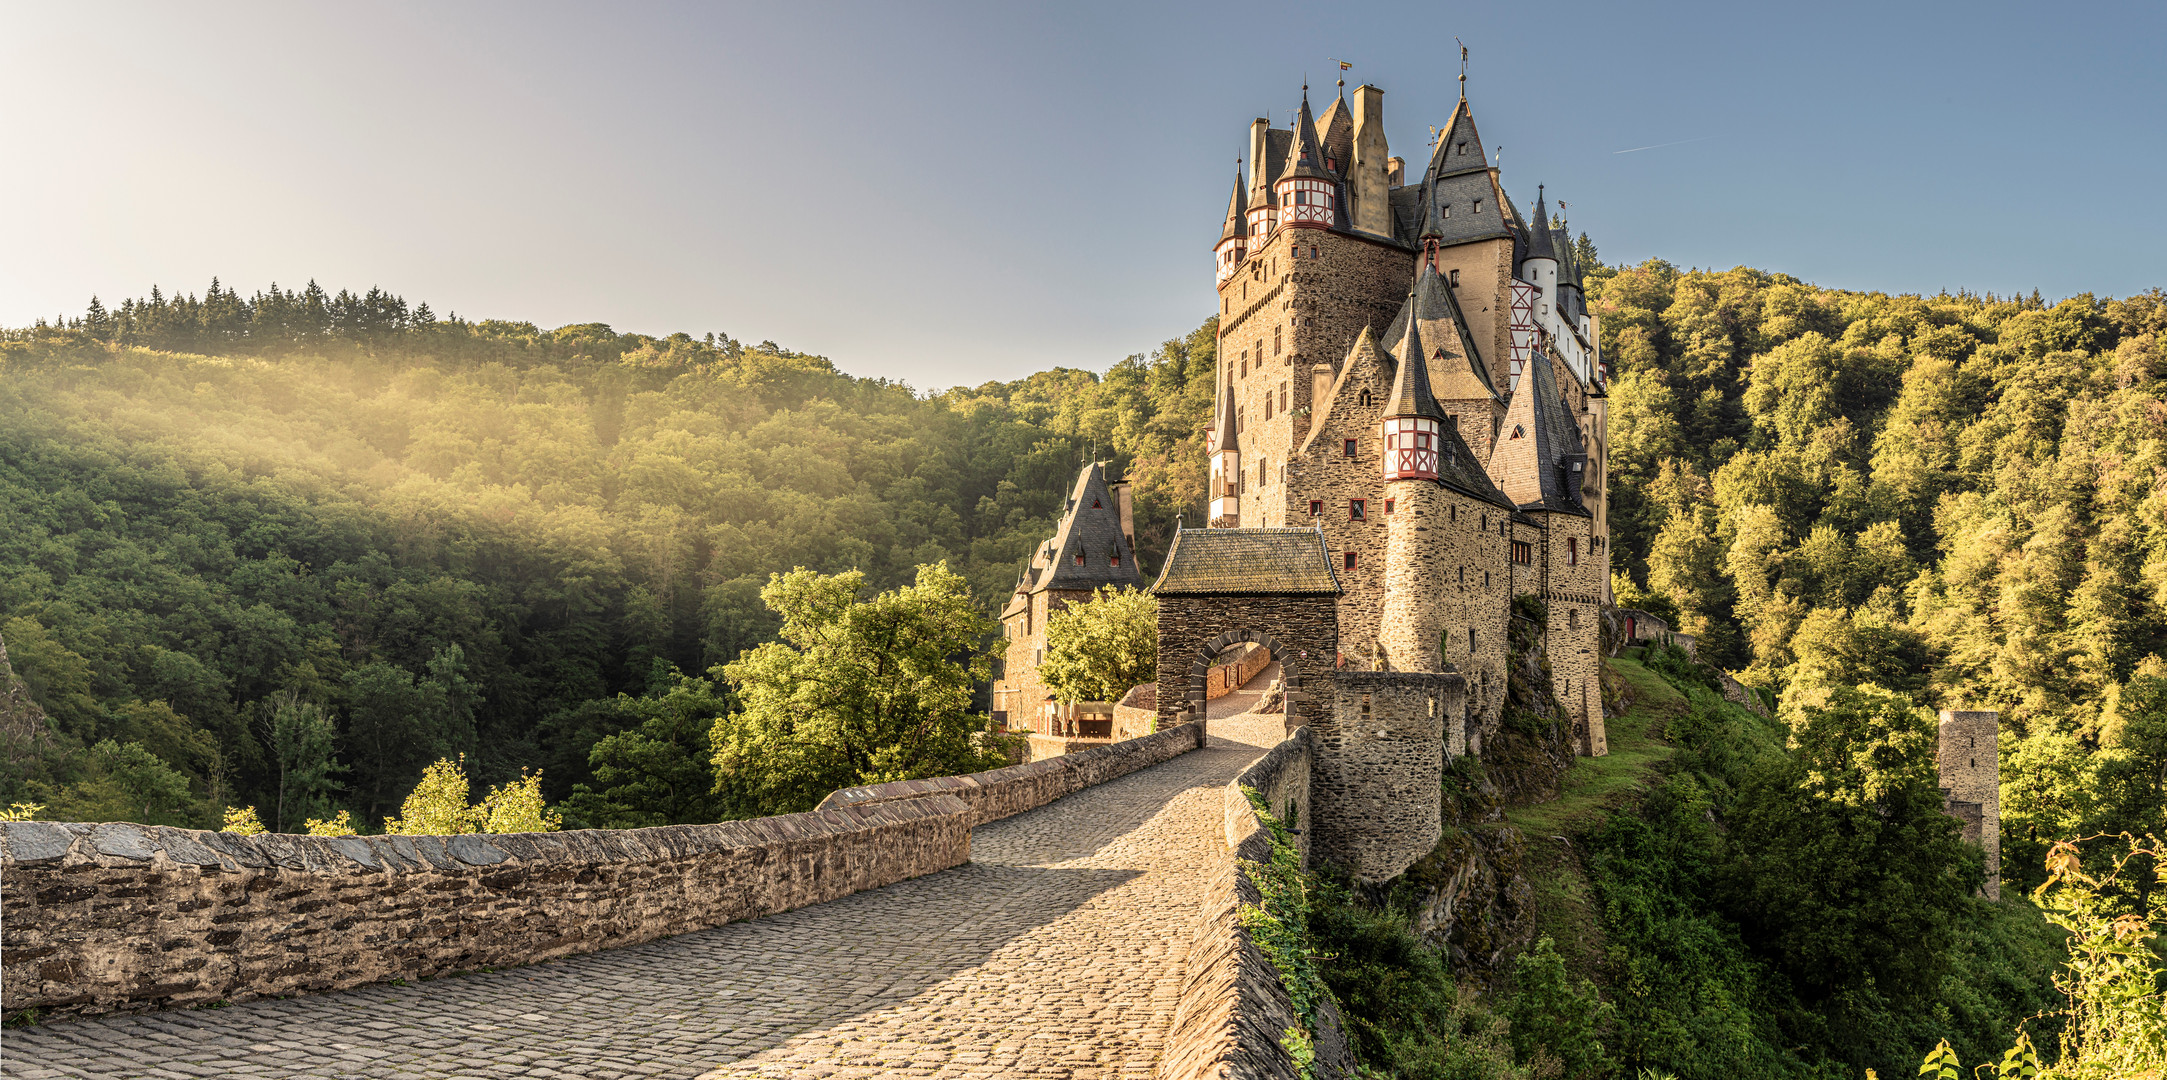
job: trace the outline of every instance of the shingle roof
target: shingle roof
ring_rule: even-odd
[[[1353,153],[1353,126],[1351,111],[1344,98],[1343,91],[1318,119],[1317,126],[1321,145],[1328,160],[1337,166],[1333,172],[1344,178],[1350,170]]]
[[[1235,529],[1186,529],[1178,532],[1167,555],[1166,565],[1152,591],[1160,595],[1336,595],[1340,593],[1322,530],[1295,528],[1239,528]]]
[[[1120,511],[1106,483],[1102,464],[1094,462],[1083,469],[1071,494],[1067,512],[1048,547],[1052,551],[1051,563],[1039,586],[1046,589],[1089,590],[1104,586],[1128,586],[1141,588],[1145,585],[1121,528]],[[1120,555],[1119,566],[1111,564],[1113,555]],[[1081,566],[1077,562],[1077,555],[1084,556]]]

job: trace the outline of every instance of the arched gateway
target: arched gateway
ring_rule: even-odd
[[[1158,598],[1158,707],[1161,727],[1203,716],[1212,662],[1227,649],[1249,642],[1263,647],[1279,662],[1292,707],[1304,717],[1314,716],[1311,696],[1329,696],[1329,686],[1310,687],[1309,680],[1321,675],[1328,684],[1338,641],[1337,602],[1340,592],[1321,533],[1313,528],[1183,530],[1177,533],[1154,591]]]

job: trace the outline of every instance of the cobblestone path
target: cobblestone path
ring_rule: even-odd
[[[812,907],[642,945],[491,973],[235,1006],[61,1022],[0,1035],[0,1076],[30,1080],[51,1077],[661,1077],[938,1076],[1149,1077],[1172,1015],[1186,948],[1211,866],[1224,856],[1221,788],[1260,752],[1244,726],[1209,747],[974,831],[970,865]],[[1264,723],[1254,741],[1277,742],[1278,732]]]

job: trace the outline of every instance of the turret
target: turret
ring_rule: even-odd
[[[1439,475],[1440,434],[1446,416],[1432,394],[1427,371],[1428,365],[1419,331],[1414,292],[1410,292],[1407,307],[1409,313],[1399,351],[1399,362],[1393,388],[1382,415],[1384,451],[1381,459],[1384,480],[1420,479],[1435,480]]]
[[[1431,394],[1413,294],[1409,293],[1407,325],[1402,340],[1393,387],[1382,412],[1385,441],[1383,478],[1387,481],[1385,588],[1380,616],[1378,641],[1396,671],[1433,672],[1443,671],[1443,622],[1438,594],[1445,582],[1439,559],[1438,537],[1448,526],[1449,497],[1438,479],[1445,416]]]
[[[1536,306],[1537,325],[1547,322],[1551,304],[1556,303],[1559,265],[1555,252],[1543,188],[1538,186],[1538,200],[1528,225],[1528,250],[1521,267],[1520,278],[1537,287]]]
[[[1269,171],[1273,133],[1268,120],[1259,118],[1252,122],[1249,153],[1250,181],[1244,202],[1248,226],[1247,248],[1253,250],[1261,247],[1277,225],[1277,209]]]
[[[1208,523],[1216,527],[1235,527],[1239,525],[1240,468],[1237,423],[1235,411],[1233,377],[1230,371],[1219,400],[1215,426],[1211,441],[1211,484]]]
[[[1389,237],[1393,231],[1389,194],[1393,181],[1393,168],[1383,127],[1382,90],[1366,84],[1356,89],[1352,104],[1354,135],[1349,184],[1354,229]]]
[[[1247,208],[1239,162],[1237,167],[1228,210],[1219,241],[1215,248],[1217,259],[1217,281],[1222,284],[1233,274],[1245,256],[1247,232],[1246,212]]]
[[[1279,210],[1279,220],[1290,226],[1328,228],[1336,223],[1338,182],[1326,165],[1305,89],[1293,133],[1294,137],[1285,168],[1273,186]]]

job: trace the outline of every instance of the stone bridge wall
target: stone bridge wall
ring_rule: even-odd
[[[297,994],[542,960],[632,944],[814,904],[956,866],[969,859],[971,828],[1175,756],[1200,744],[1199,724],[1046,762],[978,774],[839,791],[812,812],[709,825],[456,837],[249,836],[126,824],[0,823],[0,907],[5,910],[0,1009],[82,1014]]]
[[[1141,738],[1097,746],[1074,753],[976,774],[903,781],[834,791],[818,806],[822,810],[860,807],[947,795],[960,799],[969,810],[973,827],[1043,806],[1067,794],[1111,780],[1201,747],[1205,734],[1203,724],[1181,724]]]
[[[1241,788],[1256,788],[1274,812],[1292,819],[1300,830],[1297,840],[1306,850],[1311,745],[1308,727],[1301,727],[1227,786],[1224,806],[1229,855],[1215,875],[1189,948],[1185,977],[1157,1074],[1160,1080],[1296,1080],[1301,1071],[1280,1042],[1282,1033],[1296,1021],[1291,1001],[1276,971],[1240,923],[1239,907],[1260,902],[1260,893],[1241,868],[1243,862],[1267,862],[1271,857],[1270,839]],[[1354,1064],[1335,1008],[1328,1003],[1316,1033],[1315,1075],[1322,1077],[1352,1076]]]

